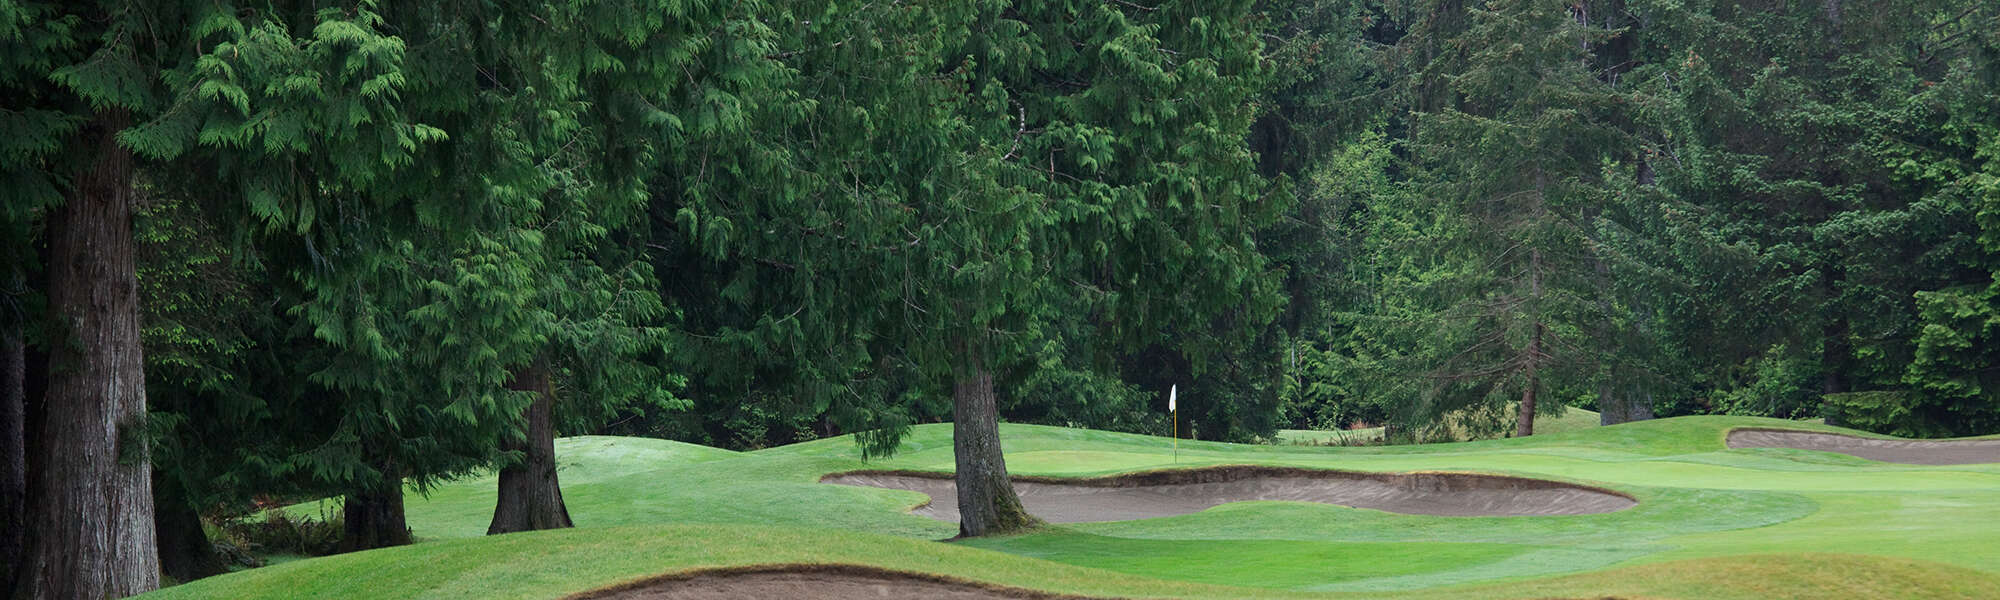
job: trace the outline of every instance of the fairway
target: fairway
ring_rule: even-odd
[[[1627,509],[1591,514],[1495,517],[1405,514],[1315,502],[1235,501],[1175,516],[1052,524],[1028,534],[950,542],[952,524],[911,512],[934,500],[914,491],[822,483],[821,477],[858,470],[941,472],[950,465],[950,424],[919,426],[897,456],[864,462],[850,439],[841,437],[752,452],[733,452],[657,440],[604,437],[564,438],[557,443],[565,491],[577,529],[484,537],[495,489],[491,477],[460,480],[408,498],[417,545],[305,560],[221,576],[157,592],[148,598],[491,598],[554,598],[670,574],[762,565],[851,565],[925,576],[932,585],[966,585],[1092,596],[1181,597],[1596,597],[1613,593],[1668,598],[1989,597],[2000,591],[2000,464],[1904,465],[1811,450],[1727,447],[1729,432],[1738,428],[1781,428],[1882,438],[1815,424],[1742,417],[1682,417],[1523,438],[1447,444],[1357,448],[1181,442],[1177,463],[1169,439],[1026,424],[1001,427],[1014,473],[1041,481],[1232,464],[1388,473],[1447,471],[1498,474],[1606,488],[1638,501]],[[769,574],[728,584],[783,590],[790,579]],[[327,508],[308,504],[291,510],[317,513]]]

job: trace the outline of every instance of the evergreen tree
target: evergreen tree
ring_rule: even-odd
[[[1341,427],[1358,421],[1381,423],[1386,415],[1377,404],[1358,399],[1342,374],[1334,350],[1346,327],[1335,323],[1335,312],[1359,310],[1378,278],[1364,275],[1367,213],[1387,182],[1389,136],[1399,92],[1394,45],[1402,39],[1404,26],[1380,3],[1346,0],[1261,1],[1256,9],[1263,14],[1273,72],[1257,103],[1265,111],[1253,127],[1251,143],[1264,176],[1285,178],[1295,194],[1295,203],[1277,222],[1257,233],[1259,250],[1284,272],[1285,310],[1273,325],[1279,329],[1266,346],[1283,354],[1276,357],[1285,372],[1279,421],[1293,428]],[[1233,398],[1235,390],[1216,390],[1204,396]]]
[[[1080,352],[1099,357],[1159,340],[1167,322],[1201,323],[1238,309],[1241,324],[1269,318],[1273,302],[1247,234],[1271,210],[1242,143],[1251,113],[1241,109],[1261,68],[1242,4],[1204,15],[1192,5],[1126,8],[1108,5],[1014,6],[986,3],[947,7],[798,5],[779,11],[780,59],[794,70],[797,106],[776,100],[763,107],[783,123],[721,152],[687,188],[707,193],[709,182],[727,178],[757,192],[729,199],[687,193],[675,199],[672,220],[715,279],[688,278],[726,301],[690,344],[706,349],[700,385],[750,390],[757,380],[791,382],[840,423],[876,432],[865,437],[869,453],[890,450],[907,422],[938,409],[925,398],[952,397],[963,535],[982,535],[1027,526],[999,453],[997,381],[1077,351],[1052,343],[1064,328],[1100,328],[1106,343]],[[1088,41],[1078,48],[1049,41],[1065,37]],[[767,366],[792,358],[803,359],[790,369]]]
[[[1263,66],[1246,3],[1139,6],[1076,3],[1026,6],[985,14],[968,44],[974,58],[973,115],[991,115],[973,123],[984,131],[986,168],[1023,185],[983,199],[968,194],[925,203],[936,229],[966,227],[941,237],[956,244],[908,269],[920,282],[940,282],[938,289],[905,288],[903,303],[921,309],[902,316],[909,355],[957,356],[949,371],[953,384],[962,535],[978,535],[1010,529],[1019,523],[999,449],[990,400],[991,373],[1020,363],[1035,347],[1026,344],[1076,312],[1053,310],[1063,304],[1040,293],[1072,294],[1090,300],[1103,348],[1133,350],[1168,340],[1197,373],[1219,358],[1181,344],[1231,342],[1260,331],[1276,307],[1276,296],[1249,235],[1281,205],[1270,198],[1243,143],[1253,114],[1242,109],[1260,81]]]
[[[175,188],[154,183],[160,174],[145,174],[139,187],[142,200],[136,210],[134,230],[138,243],[137,278],[142,294],[142,339],[145,344],[155,526],[162,573],[182,582],[222,573],[227,567],[205,534],[201,513],[205,509],[246,504],[253,493],[283,491],[256,470],[258,451],[274,444],[247,442],[286,437],[286,432],[264,430],[263,402],[249,393],[246,374],[257,367],[252,355],[257,332],[271,329],[271,315],[256,310],[267,288],[258,264],[247,257],[236,257],[207,213],[219,208],[194,201]]]
[[[126,596],[155,588],[158,576],[144,419],[146,408],[132,225],[133,176],[141,161],[164,158],[195,137],[192,131],[162,132],[150,125],[173,114],[199,114],[206,105],[227,106],[227,89],[185,94],[173,84],[209,57],[200,43],[245,32],[217,26],[230,16],[216,7],[160,3],[129,4],[10,2],[0,6],[0,42],[5,46],[6,117],[11,138],[4,156],[11,227],[31,217],[41,222],[47,249],[48,349],[52,356],[40,428],[29,435],[30,520],[61,525],[32,528],[13,591],[29,598]],[[350,31],[325,31],[344,38],[334,45],[368,43]],[[346,15],[327,14],[330,23]]]
[[[1942,203],[1964,206],[1974,215],[1979,251],[1968,265],[1987,274],[1986,280],[1975,279],[1933,291],[1915,293],[1920,327],[1904,381],[1916,387],[1917,399],[1902,398],[1907,404],[1872,411],[1885,416],[1876,424],[1897,435],[1977,435],[2000,427],[2000,281],[2000,113],[1992,106],[1992,93],[2000,79],[2000,40],[1991,24],[2000,23],[2000,9],[1972,7],[1954,18],[1971,24],[1950,23],[1935,36],[1940,40],[1960,39],[1965,49],[1956,52],[1951,76],[1934,87],[1949,119],[1939,128],[1960,151],[1954,159],[1911,160],[1898,166],[1946,180],[1936,193]]]
[[[1416,78],[1447,83],[1435,89],[1418,89],[1418,110],[1410,150],[1416,171],[1409,201],[1436,200],[1439,220],[1411,226],[1442,228],[1431,237],[1442,238],[1428,273],[1418,277],[1416,313],[1395,316],[1426,330],[1417,338],[1398,336],[1407,354],[1394,363],[1422,374],[1413,396],[1400,407],[1406,424],[1440,424],[1444,415],[1469,411],[1490,415],[1517,414],[1515,435],[1531,436],[1541,394],[1553,384],[1589,378],[1596,358],[1609,353],[1592,334],[1606,318],[1605,280],[1593,242],[1596,221],[1604,211],[1604,164],[1624,158],[1632,141],[1622,125],[1622,97],[1593,72],[1591,51],[1617,34],[1580,19],[1583,5],[1558,2],[1494,2],[1468,7],[1462,33],[1433,28],[1414,35],[1449,35],[1432,45],[1466,49],[1463,54],[1442,55],[1418,66]]]
[[[691,141],[741,136],[746,123],[740,116],[744,100],[765,90],[776,71],[768,66],[773,34],[752,18],[760,5],[743,3],[681,10],[673,19],[649,4],[603,3],[563,17],[597,45],[574,56],[577,97],[593,100],[578,117],[580,128],[558,149],[565,160],[544,162],[542,169],[554,168],[556,189],[541,214],[551,254],[538,294],[530,302],[552,337],[534,363],[518,368],[508,386],[537,394],[524,415],[525,440],[507,440],[502,449],[522,451],[522,459],[500,470],[500,499],[489,534],[569,525],[555,474],[552,437],[559,421],[585,428],[634,403],[651,410],[679,408],[682,402],[670,394],[675,379],[655,366],[665,348],[664,309],[645,252],[642,223],[651,195],[676,183],[652,183],[662,164],[693,164],[707,159]],[[565,390],[563,411],[555,410],[557,383]]]
[[[1635,3],[1651,27],[1637,51],[1652,62],[1650,82],[1665,101],[1648,115],[1666,134],[1653,162],[1668,210],[1655,219],[1659,266],[1683,283],[1670,290],[1658,333],[1668,338],[1694,400],[1680,408],[1782,416],[1817,415],[1822,395],[1831,400],[1829,420],[1851,412],[1852,401],[1894,412],[1912,398],[1901,393],[1904,366],[1911,362],[1919,312],[1912,293],[1965,282],[1974,247],[1970,207],[1949,193],[1972,147],[1949,132],[1942,107],[1954,71],[1991,15],[1974,2],[1908,2],[1859,15],[1832,2],[1818,5],[1735,3],[1692,5]]]
[[[548,328],[570,315],[521,307],[551,268],[549,258],[573,256],[568,240],[601,239],[603,224],[584,217],[554,222],[575,227],[551,250],[536,220],[544,199],[565,175],[543,163],[580,138],[574,119],[586,109],[576,75],[622,68],[580,40],[616,40],[633,47],[650,34],[619,15],[655,12],[645,5],[576,6],[562,26],[542,35],[534,14],[494,12],[481,4],[423,4],[378,12],[370,3],[339,11],[306,8],[240,11],[227,6],[163,4],[129,8],[8,4],[8,50],[51,79],[10,78],[33,136],[7,163],[26,191],[66,187],[79,192],[59,210],[107,210],[84,221],[54,213],[48,221],[52,266],[72,261],[76,235],[88,234],[115,249],[132,245],[126,230],[76,231],[68,222],[117,227],[129,222],[131,173],[138,162],[206,173],[212,190],[242,199],[234,208],[279,274],[278,296],[301,323],[290,336],[305,364],[289,365],[302,382],[272,397],[273,412],[327,434],[271,469],[355,489],[347,505],[353,548],[407,540],[399,509],[405,473],[421,485],[492,462],[495,440],[519,424],[534,395],[504,391],[509,376],[550,352]],[[75,564],[30,563],[21,584],[29,595],[55,594],[139,591],[152,585],[150,517],[50,518],[79,525],[76,533],[125,545],[80,549],[51,529],[31,561],[58,555]],[[69,406],[68,377],[137,390],[137,306],[135,301],[96,304],[132,307],[127,318],[77,320],[80,335],[131,340],[88,344],[90,360],[131,359],[54,375],[50,406]],[[106,418],[126,425],[126,432],[75,440],[77,449],[106,448],[104,453],[65,453],[65,461],[110,472],[145,471],[145,461],[113,460],[108,454],[137,431],[132,418]],[[59,315],[92,285],[132,291],[114,281],[74,282],[51,268],[52,311]],[[150,501],[49,499],[40,504],[49,511],[96,505],[147,514]],[[54,155],[54,139],[92,140],[102,159],[78,160]],[[632,199],[634,184],[570,178],[564,182]],[[102,492],[150,497],[142,477],[122,476]],[[63,446],[72,430],[53,420],[37,447]],[[103,409],[142,415],[144,402],[126,392]],[[88,273],[127,274],[117,251],[90,251],[115,268]],[[39,475],[65,480],[91,478],[48,462]],[[645,301],[627,295],[593,303],[636,307],[643,320]],[[643,171],[613,159],[600,167],[623,178]],[[592,36],[569,37],[586,18],[607,25]],[[88,419],[88,409],[50,411]],[[117,570],[89,566],[116,557]],[[133,337],[116,333],[130,320]],[[88,534],[113,525],[112,536]],[[611,343],[630,355],[633,343]]]

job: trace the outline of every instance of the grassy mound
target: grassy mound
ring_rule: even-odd
[[[1524,517],[1414,516],[1302,502],[1245,502],[1168,518],[1073,524],[1010,537],[937,544],[956,528],[906,512],[927,499],[916,492],[819,484],[823,474],[861,469],[951,470],[950,425],[918,426],[901,453],[888,459],[862,462],[850,438],[835,438],[744,454],[654,440],[596,437],[559,440],[564,489],[579,529],[484,537],[494,494],[490,477],[454,482],[408,500],[419,545],[276,565],[163,590],[157,597],[554,597],[667,572],[769,563],[858,564],[1084,595],[1207,597],[1317,597],[1361,592],[1416,597],[1512,597],[1626,595],[1649,597],[1946,597],[1999,589],[2000,465],[1922,466],[1880,463],[1837,454],[1784,449],[1727,449],[1727,431],[1745,426],[1844,431],[1821,425],[1752,418],[1689,417],[1508,439],[1417,446],[1330,447],[1181,442],[1178,463],[1164,438],[1028,425],[1002,426],[1011,471],[1026,475],[1083,476],[1202,465],[1243,464],[1373,471],[1477,471],[1574,481],[1616,489],[1640,500],[1634,508],[1607,514]]]

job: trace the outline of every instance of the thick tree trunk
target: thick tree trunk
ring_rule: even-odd
[[[1824,396],[1847,393],[1851,389],[1844,374],[1848,371],[1853,354],[1848,341],[1849,328],[1845,318],[1837,313],[1829,315],[1829,319],[1821,328],[1821,353],[1820,360],[1822,372],[1821,390],[1822,396],[1820,409],[1825,423],[1829,425],[1842,425],[1834,414],[1826,411]],[[1836,313],[1832,305],[1837,303],[1845,276],[1845,269],[1839,262],[1832,262],[1824,269],[1827,274],[1820,287],[1821,301],[1821,311],[1828,313]],[[1782,415],[1788,417],[1799,415]]]
[[[1649,420],[1656,418],[1652,407],[1653,395],[1651,391],[1644,391],[1628,396],[1627,405],[1629,422]]]
[[[21,315],[0,314],[0,591],[12,590],[14,570],[25,549],[27,481],[26,446],[26,370],[24,337],[22,331]],[[10,310],[0,304],[0,311]]]
[[[1597,402],[1601,426],[1615,425],[1629,421],[1629,399],[1613,390],[1615,386],[1607,382],[1599,385],[1598,402]]]
[[[1619,391],[1619,386],[1608,383],[1600,387],[1599,407],[1600,411],[1600,425],[1609,425],[1654,419],[1651,407],[1651,393],[1644,391],[1638,386],[1629,386],[1626,391]]]
[[[521,460],[501,469],[499,475],[497,504],[488,531],[489,535],[513,532],[573,527],[573,523],[564,503],[559,483],[553,440],[553,393],[550,373],[545,363],[538,362],[518,373],[508,385],[509,389],[535,392],[536,398],[525,410],[525,439],[503,441],[503,449],[522,452]]]
[[[972,537],[1017,531],[1034,526],[1038,522],[1025,511],[1011,484],[999,439],[997,408],[991,373],[983,369],[975,369],[960,377],[954,387],[954,443],[956,466],[956,483],[960,516],[960,537]]]
[[[345,499],[343,508],[344,530],[339,552],[349,552],[409,544],[411,539],[405,516],[401,471],[392,461],[378,467],[382,474],[380,482],[371,488],[349,493]]]
[[[1837,371],[1830,368],[1824,372],[1821,383],[1822,393],[1821,411],[1823,423],[1827,425],[1838,426],[1847,426],[1838,414],[1827,410],[1825,396],[1847,393],[1847,386],[1845,381]],[[1822,356],[1832,357],[1830,352]]]
[[[1839,372],[1832,370],[1828,370],[1823,375],[1821,387],[1822,387],[1822,393],[1828,395],[1846,393],[1848,390],[1844,379]]]
[[[62,341],[52,345],[52,366],[30,476],[30,539],[17,586],[18,598],[117,598],[158,588],[159,568],[153,525],[151,482],[144,427],[146,405],[131,218],[132,156],[113,139],[128,122],[122,111],[102,114],[85,129],[84,140],[97,154],[73,182],[72,193],[49,220],[49,302]]]
[[[1600,357],[1600,365],[1604,372],[1604,380],[1599,382],[1597,404],[1600,417],[1600,425],[1613,425],[1629,421],[1630,397],[1618,393],[1616,381],[1618,377],[1618,362],[1613,357]],[[1609,298],[1612,278],[1608,265],[1601,257],[1595,257],[1592,261],[1600,292],[1597,298],[1598,309],[1601,314],[1599,343],[1607,347],[1617,347],[1618,330],[1614,314],[1616,308]]]
[[[154,484],[154,510],[160,560],[164,574],[180,582],[186,582],[223,573],[227,570],[226,562],[207,537],[198,512],[185,495],[175,492],[176,485],[172,481],[156,480]]]

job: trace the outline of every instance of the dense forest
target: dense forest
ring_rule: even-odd
[[[1282,429],[1389,425],[1392,441],[1420,441],[1448,426],[1487,435],[1532,435],[1535,416],[1591,408],[1607,422],[1704,413],[1810,418],[1906,437],[2000,432],[2000,6],[1979,0],[1813,1],[1601,0],[1086,0],[939,2],[580,0],[557,2],[0,1],[0,566],[0,585],[23,598],[118,597],[223,570],[203,522],[269,500],[342,496],[340,550],[409,543],[402,491],[497,468],[501,488],[491,533],[567,526],[552,437],[601,431],[747,449],[854,432],[871,455],[890,453],[913,423],[954,422],[964,535],[1027,526],[999,453],[1000,420],[1168,435],[1167,388],[1179,386],[1179,436],[1257,442]]]

